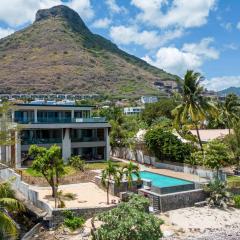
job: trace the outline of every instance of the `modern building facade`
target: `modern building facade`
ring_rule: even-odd
[[[154,96],[142,96],[140,100],[142,104],[153,103],[159,102],[158,101],[158,97]]]
[[[127,107],[123,109],[124,115],[138,115],[145,109],[142,107]]]
[[[87,161],[96,161],[109,159],[109,154],[110,150],[109,143],[109,132],[110,126],[104,118],[92,117],[92,110],[93,106],[84,106],[52,104],[43,103],[39,104],[15,104],[11,112],[12,123],[17,125],[20,130],[15,132],[16,145],[12,146],[2,146],[0,152],[0,162],[14,162],[17,168],[32,163],[27,154],[30,146],[34,144],[40,146],[47,147],[47,148],[55,144],[61,147],[62,151],[62,156],[65,162],[66,162],[71,155],[78,155],[83,159]]]

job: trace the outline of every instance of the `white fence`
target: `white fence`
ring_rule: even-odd
[[[14,171],[15,170],[8,168],[4,168],[6,169],[0,169],[0,179],[5,180],[11,180],[11,184],[13,189],[18,191],[19,192],[24,196],[26,200],[30,201],[37,207],[49,213],[51,213],[52,209],[49,205],[40,200],[39,201],[39,196],[38,192],[33,189],[31,189],[31,186],[21,180],[21,176]]]

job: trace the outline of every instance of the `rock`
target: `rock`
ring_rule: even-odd
[[[166,237],[170,237],[174,235],[174,232],[170,230],[167,230],[163,231],[163,236]]]

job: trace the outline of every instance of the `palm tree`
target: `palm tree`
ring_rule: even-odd
[[[240,103],[237,95],[235,94],[228,94],[224,102],[221,106],[220,113],[220,119],[222,119],[225,123],[227,127],[229,129],[229,133],[230,135],[230,130],[233,126],[234,121],[239,120],[240,114],[239,116],[240,108]]]
[[[140,179],[139,167],[138,165],[134,165],[130,160],[129,164],[128,164],[122,168],[122,175],[125,176],[128,182],[128,187],[131,187],[133,182],[133,179],[134,175],[136,176],[139,181]]]
[[[112,180],[117,184],[119,185],[122,178],[122,175],[118,165],[116,165],[113,161],[109,160],[108,159],[106,168],[102,171],[101,177],[101,181],[104,187],[106,187],[107,195],[107,204],[109,204],[109,195],[110,181]]]
[[[199,125],[205,120],[207,115],[216,111],[215,106],[206,100],[203,95],[204,89],[200,84],[203,78],[200,73],[195,72],[190,70],[188,70],[184,78],[182,93],[181,98],[181,102],[172,112],[175,118],[175,124],[180,125],[188,123],[192,123],[197,131],[197,135],[198,141],[203,154],[203,147],[199,132]]]
[[[14,192],[10,187],[10,186],[9,182],[2,182],[4,183],[0,183],[0,239],[5,239],[3,238],[7,236],[16,237],[18,233],[18,231],[16,225],[16,224],[9,214],[9,212],[22,211],[24,210],[24,206],[17,200],[14,197]]]

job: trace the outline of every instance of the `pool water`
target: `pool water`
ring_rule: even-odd
[[[192,184],[193,182],[185,180],[172,177],[170,177],[163,175],[158,174],[146,171],[141,171],[140,173],[141,179],[151,180],[152,181],[152,185],[156,187],[165,187],[178,186],[183,185]],[[136,178],[135,176],[134,178]]]

